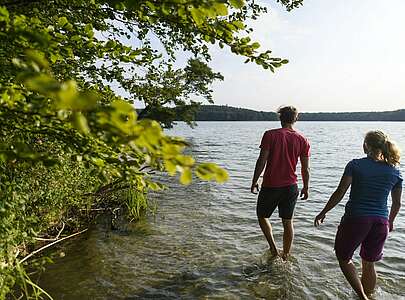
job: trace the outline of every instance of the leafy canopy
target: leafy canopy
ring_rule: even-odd
[[[190,118],[188,108],[195,108],[197,103],[187,100],[192,96],[201,96],[211,101],[210,83],[222,77],[210,69],[207,64],[210,58],[208,43],[217,43],[222,47],[227,46],[232,52],[273,71],[288,61],[273,57],[270,50],[260,52],[258,42],[252,42],[248,35],[252,30],[245,25],[246,19],[255,18],[267,9],[252,1],[232,0],[111,1],[61,1],[21,1],[10,1],[0,8],[1,44],[0,78],[1,110],[0,121],[10,130],[18,130],[35,134],[44,134],[65,145],[68,153],[77,160],[83,160],[97,168],[102,175],[112,174],[119,177],[127,177],[141,187],[146,185],[143,174],[139,174],[139,169],[146,164],[154,168],[165,168],[171,175],[177,171],[188,174],[195,160],[181,154],[186,143],[178,139],[165,136],[158,122],[160,116],[167,117],[160,123],[170,125],[174,118],[182,115]],[[57,162],[58,158],[52,153],[34,151],[26,141],[16,139],[12,145],[4,145],[0,156],[3,161],[18,159],[42,161],[49,164]],[[174,68],[176,56],[180,50],[192,54],[184,68]],[[131,103],[135,100],[143,101],[146,107],[138,116]],[[302,1],[280,1],[289,9],[296,7]],[[227,179],[224,172],[211,167],[211,171],[218,173],[216,178],[220,181]],[[128,95],[124,98],[117,95],[116,89],[121,89]]]
[[[194,175],[202,179],[223,182],[227,179],[227,173],[215,164],[207,163],[197,164],[193,158],[183,153],[187,143],[180,138],[166,136],[161,127],[170,127],[175,119],[180,119],[192,124],[194,113],[199,103],[191,99],[202,99],[212,103],[211,84],[216,80],[222,80],[222,75],[212,70],[208,64],[210,60],[210,44],[214,44],[272,71],[289,61],[273,56],[271,50],[261,50],[260,44],[249,37],[252,29],[247,26],[247,20],[256,18],[268,9],[250,0],[48,0],[0,0],[0,137],[0,253],[0,298],[4,297],[14,283],[12,276],[2,276],[11,270],[19,269],[19,245],[32,241],[28,238],[47,227],[35,226],[46,213],[48,222],[52,222],[49,202],[36,202],[35,193],[29,194],[25,180],[42,178],[42,183],[53,183],[42,188],[49,191],[61,188],[63,179],[77,182],[73,177],[60,174],[80,174],[94,186],[83,186],[94,191],[96,183],[108,183],[116,180],[128,182],[133,190],[142,193],[146,190],[160,188],[159,184],[152,181],[147,171],[152,169],[166,172],[171,175],[179,175],[180,183],[189,184]],[[277,0],[289,10],[300,6],[303,0]],[[60,177],[59,185],[48,176],[39,176],[38,169]],[[143,102],[144,109],[137,112],[133,105],[135,101]],[[38,207],[31,219],[27,207]],[[67,193],[60,193],[58,198],[65,197]],[[183,63],[179,58],[188,58]]]

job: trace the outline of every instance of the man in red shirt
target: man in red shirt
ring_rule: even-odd
[[[298,119],[298,112],[296,108],[292,106],[286,106],[279,108],[278,112],[281,123],[281,128],[269,130],[264,133],[260,146],[261,150],[257,160],[251,187],[251,192],[256,194],[255,190],[259,190],[258,180],[264,168],[265,168],[262,185],[259,194],[257,204],[257,213],[259,224],[269,244],[271,253],[275,256],[280,255],[277,249],[272,232],[272,228],[268,219],[278,206],[279,216],[282,220],[284,230],[283,237],[283,251],[281,255],[284,260],[289,256],[294,234],[293,223],[293,217],[295,205],[299,194],[297,183],[296,167],[299,157],[301,164],[301,171],[303,182],[303,187],[300,194],[302,200],[308,199],[309,179],[309,167],[310,145],[307,139],[292,127]]]

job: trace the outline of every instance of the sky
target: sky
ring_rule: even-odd
[[[287,13],[275,0],[260,1],[270,7],[270,12],[251,24],[255,30],[253,37],[262,44],[263,49],[271,49],[275,57],[287,58],[290,63],[276,70],[275,74],[254,64],[243,64],[244,59],[236,56],[227,51],[213,48],[213,59],[210,65],[225,76],[225,80],[213,85],[215,104],[226,105],[274,112],[280,105],[296,105],[300,111],[311,112],[378,111],[405,109],[405,19],[403,15],[405,11],[405,0],[304,0],[304,6]]]

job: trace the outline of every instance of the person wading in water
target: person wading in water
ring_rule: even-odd
[[[314,225],[318,226],[324,221],[326,214],[342,200],[347,190],[351,186],[349,199],[345,207],[345,212],[338,227],[335,239],[335,251],[341,270],[349,283],[361,299],[369,299],[368,295],[372,294],[376,285],[377,276],[374,265],[378,261],[382,259],[384,244],[390,231],[394,229],[394,221],[401,207],[401,200],[403,179],[400,171],[397,167],[400,162],[400,150],[383,131],[368,131],[363,143],[363,149],[366,157],[351,160],[346,166],[344,173],[336,190],[331,196],[324,208],[315,218]],[[358,276],[352,258],[355,251],[361,244],[360,255],[362,259],[362,274],[360,279]],[[391,192],[392,204],[388,211],[387,199]]]
[[[292,127],[298,119],[298,112],[296,108],[292,106],[286,106],[281,108],[277,111],[281,124],[281,128],[269,130],[265,132],[262,138],[260,147],[261,149],[260,154],[257,160],[251,186],[251,192],[256,194],[259,189],[258,180],[263,170],[265,169],[262,186],[259,192],[256,210],[259,224],[266,238],[273,256],[280,255],[285,261],[290,254],[294,234],[293,221],[294,210],[299,193],[297,183],[296,167],[299,157],[301,164],[301,169],[303,184],[300,194],[302,200],[308,199],[309,179],[310,176],[309,167],[310,145],[307,139]],[[279,216],[282,220],[284,230],[283,235],[283,252],[280,254],[276,246],[272,232],[272,227],[268,219],[274,211],[278,207]]]

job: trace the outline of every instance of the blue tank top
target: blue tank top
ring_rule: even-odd
[[[401,187],[403,180],[400,171],[396,168],[385,163],[376,161],[369,157],[358,159],[354,159],[348,163],[343,174],[352,177],[352,182],[349,199],[345,207],[345,217],[364,216],[378,216],[388,218],[388,213],[387,200],[389,195],[392,190]]]

